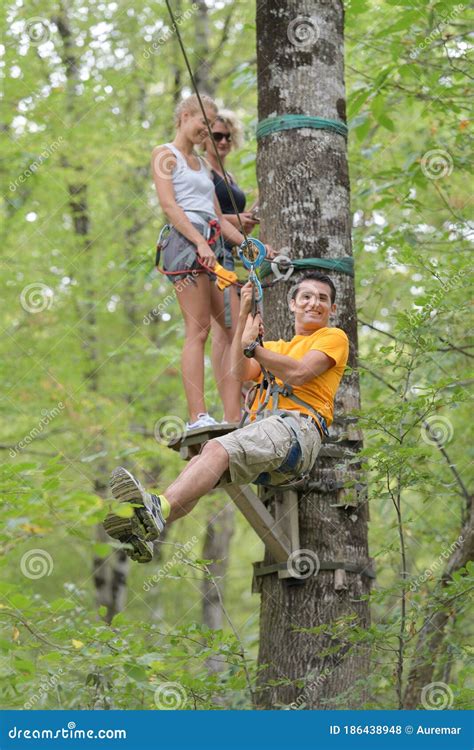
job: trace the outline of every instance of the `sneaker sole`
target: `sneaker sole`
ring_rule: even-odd
[[[123,549],[129,558],[139,563],[149,563],[153,558],[153,544],[143,540],[131,533],[130,530],[118,529],[115,521],[118,517],[110,513],[103,523],[104,528],[108,534],[119,541],[124,545]],[[119,519],[122,520],[130,520],[128,519]]]
[[[164,528],[164,524],[154,511],[154,507],[150,497],[139,481],[134,478],[132,474],[122,467],[119,467],[112,472],[110,482],[111,490],[114,498],[120,502],[133,503],[133,509],[134,515],[130,518],[122,518],[110,513],[106,520],[109,529],[104,525],[108,533],[115,538],[118,538],[117,534],[127,533],[131,536],[138,537],[142,540],[150,542],[157,540]]]

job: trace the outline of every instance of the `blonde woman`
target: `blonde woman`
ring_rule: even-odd
[[[251,211],[245,211],[246,197],[244,192],[238,185],[233,176],[225,167],[226,160],[231,150],[240,148],[243,143],[243,128],[235,114],[229,110],[219,110],[212,129],[214,145],[209,137],[205,142],[205,151],[206,159],[210,166],[216,193],[221,210],[225,217],[234,227],[239,228],[241,222],[246,233],[250,234],[258,222]],[[234,381],[228,370],[230,359],[230,348],[236,328],[239,309],[239,299],[235,286],[224,290],[224,318],[226,325],[222,326],[218,320],[212,320],[212,363],[222,402],[236,405],[227,416],[230,422],[240,421],[240,404],[236,398]],[[225,242],[225,250],[222,265],[229,270],[234,270],[234,260],[231,249],[232,243]],[[239,214],[238,219],[225,182],[223,168]],[[214,144],[219,154],[221,165],[216,155]]]
[[[187,430],[218,424],[208,413],[204,396],[204,349],[213,317],[220,329],[225,329],[224,300],[223,294],[214,283],[215,277],[212,273],[216,260],[223,261],[225,252],[223,238],[233,244],[239,244],[245,239],[235,226],[223,216],[216,197],[213,180],[203,158],[197,155],[195,149],[203,144],[208,134],[206,123],[195,94],[179,102],[175,114],[176,134],[172,142],[156,147],[152,154],[152,169],[159,202],[173,228],[162,245],[163,269],[170,274],[168,278],[175,284],[175,291],[185,324],[185,337],[182,354],[182,376],[189,414]],[[224,362],[220,371],[226,371],[227,388],[221,389],[226,420],[236,421],[240,414],[240,383],[230,375],[230,363]],[[214,126],[218,109],[211,97],[201,96],[208,121]],[[204,270],[199,260],[210,269]]]

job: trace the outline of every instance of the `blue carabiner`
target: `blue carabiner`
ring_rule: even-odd
[[[257,304],[261,302],[263,297],[263,292],[261,284],[252,266],[249,275],[249,281],[254,285],[255,291],[255,300]]]
[[[266,256],[266,252],[265,245],[260,240],[250,237],[239,245],[239,256],[245,268],[248,270],[259,267],[262,263]],[[251,260],[245,255],[245,250],[249,248],[255,253],[255,258]]]

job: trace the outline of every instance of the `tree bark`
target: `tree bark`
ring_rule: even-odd
[[[262,576],[258,695],[257,706],[266,709],[290,704],[294,708],[356,708],[364,703],[362,684],[368,670],[368,650],[351,644],[343,637],[354,624],[364,628],[369,626],[369,605],[362,597],[369,593],[370,578],[358,573],[323,570],[294,586],[273,574]],[[335,259],[351,255],[350,190],[345,137],[325,130],[295,129],[274,133],[259,140],[257,167],[264,240],[295,258],[318,257]],[[257,54],[260,121],[272,115],[303,114],[345,121],[345,97],[343,43],[343,5],[339,0],[270,0],[257,4]],[[369,570],[367,534],[368,509],[365,500],[360,498],[358,506],[340,504],[349,501],[345,490],[330,490],[334,481],[350,480],[358,466],[347,461],[361,447],[360,436],[348,419],[348,413],[360,404],[357,364],[357,337],[354,278],[335,271],[329,273],[337,286],[337,314],[330,324],[343,328],[350,339],[350,373],[344,376],[336,400],[335,420],[331,430],[331,441],[337,440],[340,457],[319,456],[312,477],[319,488],[299,495],[300,548],[316,554],[320,562],[345,561]],[[266,339],[292,338],[293,322],[288,309],[287,295],[296,278],[295,274],[286,282],[280,282],[266,292],[263,309],[273,311],[266,319]],[[345,692],[349,697],[339,704],[335,698]],[[320,633],[298,631],[323,626]],[[269,686],[269,680],[281,683]]]

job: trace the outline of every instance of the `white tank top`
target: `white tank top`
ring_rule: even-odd
[[[190,168],[180,150],[171,143],[167,143],[163,145],[172,151],[176,158],[177,164],[172,176],[173,185],[177,204],[184,210],[186,214],[191,214],[190,218],[194,218],[193,211],[205,212],[216,219],[214,200],[215,192],[214,183],[205,166],[203,159],[199,156],[200,168],[198,171]]]

